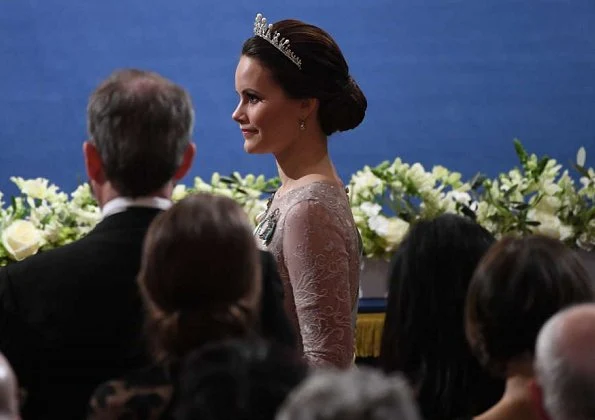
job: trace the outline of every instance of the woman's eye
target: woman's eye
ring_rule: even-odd
[[[260,100],[261,99],[256,96],[251,94],[247,94],[248,102],[251,104],[255,104],[260,101]]]

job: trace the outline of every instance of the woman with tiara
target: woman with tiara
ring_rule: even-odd
[[[269,202],[267,211],[260,221],[255,233],[262,246],[275,255],[285,289],[285,307],[299,334],[304,356],[311,365],[347,368],[354,362],[354,322],[357,309],[361,249],[359,237],[350,208],[346,190],[336,171],[328,151],[328,137],[333,133],[353,129],[363,121],[367,105],[366,98],[351,75],[346,61],[337,44],[330,35],[318,27],[296,20],[283,20],[271,25],[259,13],[254,23],[254,35],[244,43],[235,75],[235,85],[240,101],[232,116],[239,125],[244,138],[244,150],[251,154],[269,153],[274,156],[282,185]]]

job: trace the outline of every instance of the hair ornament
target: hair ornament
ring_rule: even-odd
[[[262,14],[258,13],[256,16],[254,24],[254,35],[263,38],[285,55],[289,59],[301,70],[301,59],[295,55],[293,51],[290,48],[290,41],[287,39],[282,37],[278,31],[273,31],[273,24],[267,24],[267,19]]]

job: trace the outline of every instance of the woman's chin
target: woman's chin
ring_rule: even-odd
[[[260,150],[258,142],[251,141],[249,140],[245,140],[244,145],[244,151],[249,154],[259,154],[268,153],[264,150]]]
[[[253,148],[249,141],[245,141],[244,144],[244,151],[249,154],[253,153]]]

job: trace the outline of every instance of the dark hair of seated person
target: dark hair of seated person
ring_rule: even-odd
[[[521,238],[508,237],[501,240],[489,250],[478,266],[470,284],[466,305],[466,328],[468,340],[481,363],[495,374],[505,378],[508,364],[513,360],[527,357],[533,358],[537,336],[541,328],[549,318],[562,309],[575,304],[593,301],[595,297],[594,286],[579,256],[560,241],[544,236],[534,235]]]
[[[484,411],[498,400],[503,390],[503,381],[492,377],[484,372],[472,353],[465,338],[464,321],[464,304],[469,282],[478,262],[494,241],[493,235],[469,218],[448,214],[413,225],[393,257],[389,280],[389,290],[380,357],[380,367],[387,373],[400,371],[404,373],[415,391],[422,417],[426,419],[452,419],[462,417],[471,417]]]
[[[284,346],[258,339],[238,339],[223,341],[207,345],[189,354],[181,365],[176,399],[173,411],[175,420],[274,420],[276,413],[290,392],[299,385],[308,373],[307,364],[296,353]]]
[[[206,194],[198,194],[187,197],[175,204],[172,208],[156,217],[147,233],[138,281],[147,312],[146,319],[147,333],[155,359],[161,362],[178,360],[189,351],[209,342],[230,337],[241,337],[251,332],[257,321],[260,306],[261,284],[261,273],[260,258],[247,217],[241,207],[230,198]]]
[[[103,383],[95,391],[90,401],[88,419],[137,418],[164,418],[169,415],[180,361],[190,352],[206,344],[225,339],[251,336],[260,310],[261,278],[260,258],[248,219],[240,205],[230,198],[206,194],[197,194],[186,197],[155,218],[146,235],[138,280],[140,291],[146,307],[147,334],[156,363],[142,370],[131,372],[126,376]]]

